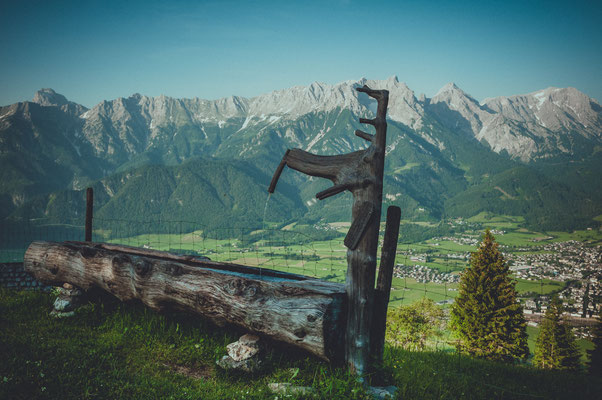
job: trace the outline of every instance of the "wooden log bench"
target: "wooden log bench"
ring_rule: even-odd
[[[198,257],[178,255],[166,252],[102,243],[76,242],[49,242],[35,241],[29,247],[24,258],[24,269],[45,284],[59,286],[66,282],[85,290],[95,287],[112,294],[122,301],[137,300],[157,311],[181,310],[198,314],[220,324],[232,324],[269,338],[295,345],[331,362],[338,363],[344,360],[344,340],[346,321],[346,294],[344,285],[299,275],[227,263],[216,262]]]

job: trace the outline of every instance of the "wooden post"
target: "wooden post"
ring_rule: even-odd
[[[387,214],[386,225],[377,284],[374,295],[374,308],[372,325],[371,344],[372,348],[371,352],[374,362],[379,363],[382,359],[383,355],[386,326],[386,320],[396,254],[401,212],[400,208],[396,206],[390,206],[387,210]]]
[[[92,231],[93,209],[93,188],[89,187],[86,191],[86,205],[85,228],[85,242],[92,242]]]
[[[293,149],[286,152],[270,184],[269,193],[273,192],[284,165],[306,174],[331,180],[334,185],[330,188],[317,194],[316,197],[321,200],[347,190],[353,194],[352,223],[344,243],[348,248],[347,256],[348,266],[346,278],[346,287],[348,306],[345,349],[346,360],[350,368],[360,376],[370,372],[371,330],[377,249],[382,200],[383,176],[387,126],[386,117],[389,91],[385,90],[374,90],[365,86],[355,89],[377,100],[378,105],[375,119],[360,118],[360,123],[372,125],[376,131],[374,135],[358,130],[354,133],[372,144],[366,149],[337,156],[322,156],[312,154],[300,149]]]

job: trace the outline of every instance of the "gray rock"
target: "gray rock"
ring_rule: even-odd
[[[58,296],[55,300],[54,305],[53,303],[54,311],[60,312],[64,312],[71,311],[75,309],[75,305],[73,301],[70,300],[72,299],[65,298]]]
[[[245,372],[249,373],[253,373],[261,370],[263,366],[263,362],[257,357],[255,357],[239,361],[234,360],[233,358],[228,355],[226,355],[216,362],[218,366],[226,370],[232,370]]]
[[[257,355],[260,351],[260,346],[259,337],[255,335],[249,334],[245,334],[236,342],[232,343],[227,346],[228,355],[235,361],[242,361],[253,357]]]
[[[369,394],[375,399],[383,399],[381,400],[388,399],[393,399],[395,396],[396,391],[397,393],[397,387],[393,386],[388,386],[386,387],[368,387],[367,390],[368,394]]]
[[[226,355],[217,361],[217,365],[226,370],[235,370],[252,373],[261,369],[263,363],[261,357],[262,356],[260,339],[258,336],[250,334],[245,334],[236,342],[232,343],[227,346],[228,355]]]
[[[75,312],[73,311],[64,312],[60,311],[53,310],[50,314],[52,316],[56,318],[67,318],[71,317],[75,315]]]
[[[71,286],[71,288],[66,288],[62,287],[57,289],[59,293],[53,305],[54,311],[59,312],[67,313],[72,311],[82,304],[83,300],[83,291],[75,287]]]
[[[317,394],[314,388],[306,386],[294,386],[289,383],[269,383],[268,387],[272,392],[276,394],[287,395],[300,395],[306,397],[312,397],[317,395]]]

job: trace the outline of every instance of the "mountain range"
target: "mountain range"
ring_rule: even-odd
[[[138,218],[192,218],[213,225],[232,218],[249,222],[261,220],[268,182],[286,149],[296,147],[319,154],[338,154],[357,150],[367,145],[352,133],[361,127],[357,118],[374,116],[376,103],[354,89],[363,85],[390,91],[384,202],[400,205],[407,219],[438,220],[446,216],[467,217],[483,211],[524,216],[527,225],[541,229],[571,229],[599,224],[593,218],[602,214],[602,108],[598,102],[573,88],[549,88],[529,94],[487,99],[479,102],[450,82],[431,98],[418,95],[395,77],[379,81],[363,79],[331,85],[318,83],[276,91],[252,98],[234,96],[216,100],[149,97],[138,94],[100,103],[90,109],[72,102],[51,89],[41,89],[32,100],[0,108],[0,218],[46,218],[58,220],[69,217],[79,206],[57,206],[59,199],[90,186],[96,187],[98,215]],[[307,220],[344,220],[349,218],[349,194],[318,203],[313,195],[330,184],[289,170],[283,176],[267,218],[274,221]]]

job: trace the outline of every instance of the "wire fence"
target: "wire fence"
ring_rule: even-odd
[[[298,274],[341,283],[345,281],[347,266],[347,248],[343,245],[344,233],[327,232],[328,226],[306,232],[287,229],[275,229],[264,226],[250,227],[209,227],[194,221],[149,220],[143,221],[119,219],[93,218],[92,241],[110,243],[182,254],[208,257],[214,261],[231,263]],[[40,240],[47,241],[84,241],[84,219],[80,218],[57,223],[40,220],[14,220],[0,228],[0,263],[22,262],[25,251],[31,242]],[[400,266],[409,263],[407,254],[399,246],[397,271],[391,294],[391,303],[395,306],[411,303],[425,296],[441,304],[453,301],[454,291],[445,285],[434,285],[399,276]],[[439,335],[431,347],[439,349],[449,347],[449,337]],[[451,265],[446,272],[451,273]]]
[[[311,276],[329,280],[343,280],[346,266],[346,251],[343,246],[343,238],[329,239],[321,238],[299,231],[261,227],[232,228],[228,227],[212,228],[192,221],[165,221],[161,220],[140,222],[117,219],[94,219],[93,241],[106,242],[183,254],[205,256],[214,261],[232,263]]]
[[[92,238],[93,242],[104,242],[191,255],[205,256],[215,261],[233,263],[306,275],[328,280],[344,282],[347,265],[347,250],[343,243],[343,234],[334,235],[323,235],[318,228],[311,233],[286,229],[274,229],[266,227],[209,227],[194,221],[173,221],[169,220],[141,221],[122,219],[94,218]],[[12,220],[0,228],[0,263],[22,262],[25,251],[32,241],[84,241],[84,221],[80,218],[57,223],[40,220]],[[452,300],[454,290],[445,283],[434,289],[427,281],[417,282],[406,275],[400,278],[404,266],[411,264],[406,251],[398,248],[395,284],[392,295],[392,301],[404,301],[407,291],[432,295],[435,301]],[[449,276],[457,266],[449,264],[440,274]]]
[[[345,227],[338,233],[328,230],[333,228],[330,224],[305,231],[284,228],[278,229],[265,226],[243,227],[210,227],[194,221],[109,219],[94,217],[92,240],[182,254],[204,256],[216,261],[234,263],[249,266],[298,274],[341,283],[345,281],[347,266],[347,250],[343,243]],[[429,263],[424,260],[416,259],[410,244],[399,244],[390,299],[390,306],[408,305],[425,297],[431,299],[447,311],[457,294],[457,284],[459,273],[467,263],[467,258],[452,258],[438,254],[435,263]],[[0,263],[22,262],[25,251],[32,241],[84,241],[84,221],[83,216],[79,218],[63,219],[60,223],[44,220],[15,219],[9,220],[0,227]],[[429,346],[438,349],[450,348],[451,337],[448,330],[444,329]],[[533,282],[534,291],[544,293],[544,281]]]

